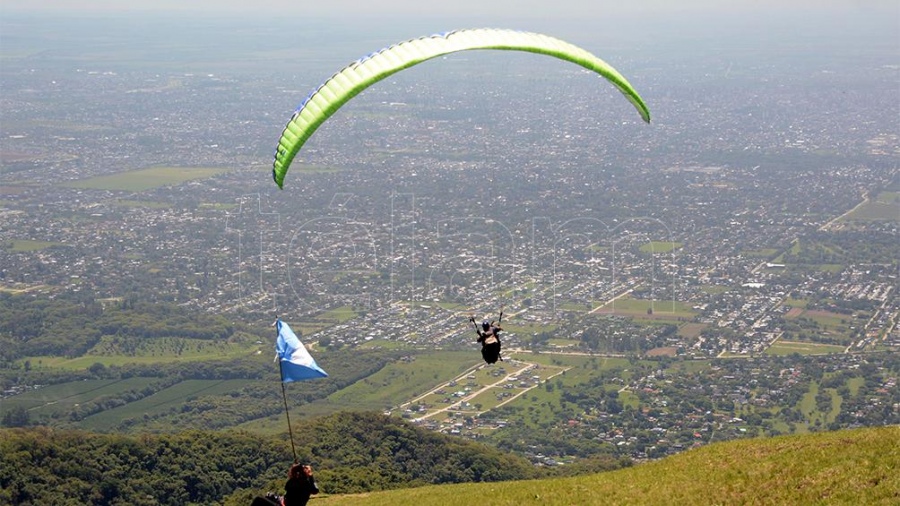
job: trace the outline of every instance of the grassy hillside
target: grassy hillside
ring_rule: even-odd
[[[661,460],[618,471],[570,478],[507,482],[432,486],[366,494],[322,497],[310,503],[314,506],[419,506],[461,504],[498,505],[619,505],[773,504],[871,504],[900,504],[900,426],[887,427],[737,441],[710,445]]]

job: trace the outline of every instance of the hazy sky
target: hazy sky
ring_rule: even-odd
[[[777,47],[787,41],[796,44],[824,43],[834,47],[845,45],[857,48],[873,41],[883,47],[900,46],[900,0],[471,0],[381,0],[377,2],[351,0],[0,0],[0,52],[13,41],[15,13],[28,13],[30,26],[39,25],[52,37],[55,33],[51,19],[67,22],[66,14],[75,13],[108,21],[114,30],[136,40],[143,33],[167,38],[166,32],[141,31],[152,13],[166,18],[167,26],[197,25],[223,18],[233,26],[233,38],[247,45],[239,36],[242,28],[264,26],[283,37],[352,33],[371,37],[369,45],[462,28],[495,27],[550,33],[577,44],[606,47],[613,41],[636,47],[671,48],[674,43],[690,43],[694,48],[721,43]],[[338,52],[343,57],[356,57],[362,45]],[[244,37],[261,36],[259,30]],[[128,22],[119,21],[121,14]]]
[[[376,2],[364,2],[360,0],[328,0],[322,1],[272,0],[82,0],[2,0],[3,10],[58,12],[73,10],[86,13],[94,12],[153,11],[161,12],[194,11],[233,13],[306,13],[310,15],[337,15],[354,16],[384,14],[430,16],[451,15],[577,18],[634,13],[648,15],[664,15],[676,12],[715,12],[722,13],[746,11],[808,9],[812,11],[830,8],[854,10],[884,9],[900,11],[900,2],[895,0],[637,0],[630,2],[619,0],[467,0],[424,1],[420,0],[383,0]]]
[[[295,22],[307,29],[310,21],[326,17],[355,24],[377,21],[376,31],[398,22],[408,25],[412,21],[423,26],[419,30],[439,31],[488,26],[537,31],[556,30],[562,24],[577,25],[583,33],[641,35],[673,38],[690,37],[704,32],[725,35],[734,32],[765,36],[770,28],[773,34],[844,32],[850,37],[875,31],[883,34],[900,33],[900,0],[530,0],[382,0],[375,2],[350,0],[1,0],[0,5],[0,26],[5,15],[22,12],[50,16],[74,12],[89,16],[126,13],[172,15],[199,22],[211,18],[241,16],[246,20],[271,18],[275,24]]]

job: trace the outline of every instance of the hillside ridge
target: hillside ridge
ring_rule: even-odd
[[[350,495],[324,497],[312,502],[312,506],[423,506],[456,504],[503,505],[612,505],[779,504],[897,504],[900,500],[900,425],[724,442],[701,447],[659,460],[616,471],[574,477],[492,483],[474,483],[434,486]]]

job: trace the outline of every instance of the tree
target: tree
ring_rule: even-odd
[[[30,418],[27,410],[21,406],[16,406],[11,409],[3,416],[2,425],[6,427],[24,427],[30,425]]]

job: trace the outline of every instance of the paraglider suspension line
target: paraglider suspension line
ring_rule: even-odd
[[[285,410],[287,420],[292,451],[293,456],[295,464],[297,461],[297,457],[293,437],[289,414],[283,377],[282,362],[279,358],[279,372],[282,380],[281,385]]]

